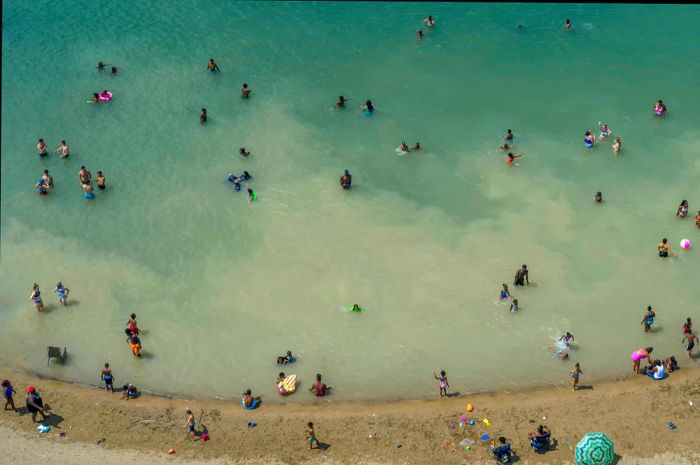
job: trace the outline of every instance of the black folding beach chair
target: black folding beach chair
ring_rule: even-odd
[[[48,355],[47,366],[52,358],[55,358],[60,359],[62,366],[65,362],[65,360],[67,356],[67,352],[65,346],[64,348],[62,354],[59,347],[48,346]]]

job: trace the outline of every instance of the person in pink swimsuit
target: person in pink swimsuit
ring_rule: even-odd
[[[447,391],[446,391],[449,386],[447,379],[445,370],[441,370],[439,378],[438,376],[435,372],[433,373],[435,378],[435,379],[439,380],[440,396],[441,398],[447,396]]]
[[[638,374],[640,373],[640,364],[642,360],[646,359],[650,364],[654,362],[649,354],[653,351],[653,347],[647,347],[645,348],[641,348],[635,351],[631,355],[631,359],[633,362],[633,371]]]

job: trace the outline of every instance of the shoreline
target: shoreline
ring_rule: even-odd
[[[121,401],[121,394],[34,376],[12,369],[0,368],[0,377],[10,379],[16,389],[15,404],[21,408],[27,384],[34,384],[53,413],[45,424],[53,425],[51,433],[39,435],[29,416],[6,411],[0,417],[0,426],[29,436],[17,441],[49,440],[69,444],[79,443],[91,453],[107,453],[106,449],[118,454],[140,453],[168,459],[166,451],[173,448],[178,459],[221,459],[228,463],[270,463],[295,464],[310,463],[449,464],[494,463],[484,446],[478,440],[468,452],[457,445],[464,438],[478,439],[479,434],[506,435],[522,463],[572,463],[572,454],[568,444],[575,445],[585,432],[603,431],[613,439],[620,462],[667,453],[673,453],[657,463],[679,463],[691,457],[689,464],[700,457],[694,456],[700,445],[700,369],[681,369],[665,381],[655,382],[646,377],[586,385],[578,392],[556,387],[540,388],[514,393],[492,392],[441,399],[382,402],[347,401],[282,404],[264,404],[256,411],[243,411],[238,401],[177,399],[147,394],[130,401]],[[527,441],[527,433],[535,429],[540,422],[549,425],[558,444],[555,449],[542,456],[534,454]],[[198,430],[202,421],[212,438],[207,442],[190,439],[182,427],[187,407],[193,410]],[[314,421],[318,439],[329,447],[325,451],[308,451],[303,430],[307,421]],[[456,426],[462,416],[476,420],[476,426]],[[671,421],[679,427],[675,431],[666,430],[666,425]],[[474,405],[474,413],[465,413],[466,402]],[[487,417],[493,426],[487,427],[481,422]],[[253,429],[246,426],[251,421],[258,423]],[[106,439],[101,446],[94,445],[100,438]]]

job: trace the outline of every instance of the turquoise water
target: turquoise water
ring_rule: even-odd
[[[678,202],[688,198],[692,214],[700,208],[700,144],[698,6],[307,3],[154,2],[7,2],[3,3],[2,114],[2,229],[0,267],[0,364],[95,384],[103,363],[109,360],[119,384],[129,381],[153,391],[232,398],[248,387],[274,401],[275,357],[289,349],[301,355],[299,363],[284,370],[298,375],[307,387],[317,371],[336,387],[335,399],[400,398],[437,394],[433,370],[447,369],[451,386],[461,392],[566,383],[571,364],[557,360],[547,348],[565,330],[573,332],[580,345],[570,353],[589,381],[629,373],[629,353],[641,345],[653,345],[659,355],[675,354],[688,367],[680,342],[682,321],[698,315],[700,268],[696,249],[681,253],[678,259],[660,260],[654,250],[662,236],[677,250],[682,237],[700,244],[693,218],[675,219]],[[514,315],[498,299],[499,288],[523,262],[529,264],[533,286],[512,290],[522,310]],[[622,154],[614,157],[609,139],[587,152],[582,145],[583,132],[603,120],[624,140]],[[108,188],[93,201],[84,200],[76,178],[80,165],[105,172]],[[252,204],[222,181],[227,173],[250,170],[259,200]],[[136,311],[143,334],[144,359],[134,359],[124,341],[123,324]],[[498,149],[505,128],[515,131],[519,166],[507,167]],[[39,159],[34,146],[42,136],[53,150],[65,138],[71,149],[70,159]],[[72,358],[68,366],[46,366],[45,345],[67,346]],[[52,173],[56,186],[47,198],[38,197],[32,186],[45,167]],[[27,299],[33,282],[39,283],[50,309],[39,316]],[[639,322],[648,303],[657,310],[657,332],[644,334]],[[59,308],[51,290],[59,279],[71,290],[69,309]],[[110,104],[88,105],[84,100],[107,87],[116,95]],[[424,153],[397,156],[395,149],[401,141],[424,144]],[[414,37],[428,13],[438,24],[421,43]],[[352,192],[340,191],[337,179],[346,167],[354,175]],[[659,97],[669,106],[668,118],[653,119],[650,108]],[[370,97],[378,110],[372,118],[362,117],[357,106]],[[95,72],[97,60],[119,65],[118,76]],[[346,110],[329,109],[340,94],[352,100]],[[356,302],[365,307],[361,316],[338,311]],[[238,98],[243,81],[254,91],[249,102]],[[205,71],[210,56],[222,67],[219,76]],[[208,108],[209,125],[197,123],[201,107]],[[573,34],[562,30],[566,16],[575,24]],[[247,160],[237,154],[240,145],[253,151]],[[594,205],[593,194],[601,190],[606,203]],[[289,401],[310,400],[302,392]]]

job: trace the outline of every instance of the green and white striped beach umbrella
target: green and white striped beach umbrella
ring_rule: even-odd
[[[575,461],[576,465],[609,465],[613,463],[615,457],[614,444],[603,432],[587,433],[578,443],[575,450]]]

